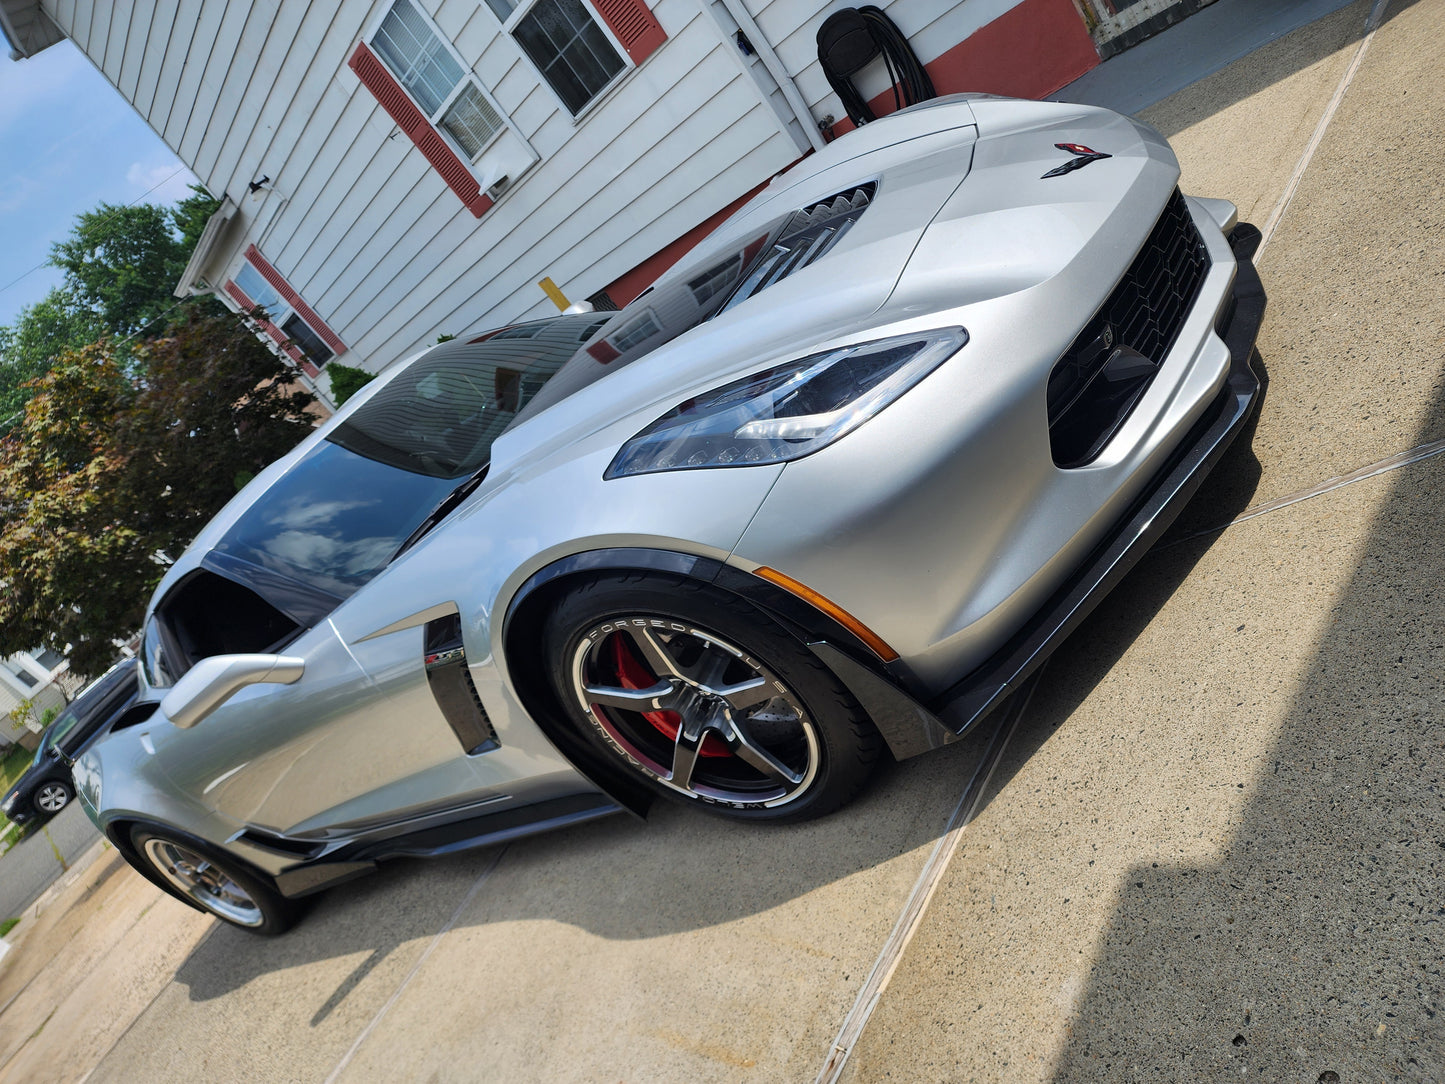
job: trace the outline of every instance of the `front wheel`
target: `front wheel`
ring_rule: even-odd
[[[571,589],[560,601],[543,630],[553,686],[566,708],[605,754],[624,762],[656,790],[730,816],[752,820],[801,821],[826,814],[849,800],[862,787],[881,750],[882,740],[851,695],[806,647],[750,605],[715,589],[680,578],[651,575],[592,580]]]
[[[291,927],[299,915],[299,905],[286,899],[241,864],[198,842],[139,826],[132,833],[132,843],[146,874],[182,902],[247,931],[265,935],[280,934]]]
[[[51,781],[42,785],[35,794],[34,804],[41,814],[48,817],[58,813],[72,800],[72,794],[70,790],[63,782]]]

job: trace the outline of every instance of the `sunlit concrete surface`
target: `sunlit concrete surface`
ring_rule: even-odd
[[[1445,1075],[1445,917],[1442,697],[1445,456],[1383,475],[1202,537],[1155,551],[1054,659],[983,810],[845,1071],[846,1080],[1240,1079],[1441,1080]],[[1444,97],[1437,70],[1445,38],[1445,3],[1392,4],[1261,265],[1272,307],[1259,343],[1270,381],[1250,452],[1234,452],[1188,512],[1191,529],[1440,436],[1445,422]],[[1355,51],[1368,7],[1357,3],[1149,110],[1151,120],[1173,119],[1188,179],[1239,177],[1262,220]],[[1280,141],[1281,152],[1230,161],[1230,131],[1246,142]]]

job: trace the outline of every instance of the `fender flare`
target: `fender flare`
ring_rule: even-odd
[[[910,691],[910,677],[903,663],[885,664],[850,631],[823,612],[772,583],[713,558],[662,549],[631,547],[584,551],[559,559],[533,574],[509,599],[500,637],[509,673],[524,705],[546,734],[591,780],[615,800],[638,813],[633,797],[651,797],[626,771],[609,764],[603,769],[589,747],[583,744],[538,667],[517,664],[527,656],[523,644],[535,638],[554,598],[578,578],[618,572],[665,572],[705,582],[755,606],[803,642],[850,692],[871,718],[895,758],[901,760],[958,740]]]

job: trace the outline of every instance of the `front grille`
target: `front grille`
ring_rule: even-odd
[[[1129,415],[1174,344],[1197,297],[1209,266],[1205,247],[1182,196],[1176,188],[1156,224],[1117,287],[1053,369],[1046,394],[1054,463],[1063,468],[1083,466],[1097,457]]]

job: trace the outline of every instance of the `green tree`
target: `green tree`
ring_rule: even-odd
[[[94,312],[108,331],[121,337],[139,333],[166,316],[178,303],[172,292],[207,221],[218,203],[202,190],[193,188],[193,195],[170,208],[154,204],[116,205],[104,203],[78,216],[69,239],[53,245],[51,263],[65,271],[65,284],[80,304]]]
[[[66,350],[75,350],[102,337],[104,329],[97,316],[79,305],[68,289],[56,288],[40,301],[21,310],[13,327],[0,325],[0,436],[17,421],[30,394],[25,385],[48,371],[53,360]]]
[[[65,285],[21,312],[12,327],[0,325],[0,436],[15,424],[30,393],[26,383],[45,373],[58,355],[110,336],[119,346],[138,334],[159,335],[188,308],[198,307],[217,316],[226,310],[213,298],[190,299],[182,306],[171,293],[218,202],[194,185],[191,196],[171,208],[149,204],[122,206],[103,204],[77,217],[69,239],[52,247],[52,263],[66,272]],[[130,359],[122,353],[119,360],[128,365]]]
[[[69,653],[74,670],[98,673],[113,659],[112,643],[138,628],[147,598],[168,563],[235,492],[235,478],[259,471],[311,431],[310,394],[294,391],[286,366],[233,317],[191,312],[165,336],[138,347],[134,372],[121,365],[106,342],[64,353],[41,379],[19,422],[0,445],[0,657],[40,645]]]

